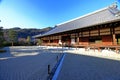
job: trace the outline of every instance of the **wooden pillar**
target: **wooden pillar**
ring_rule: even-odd
[[[79,32],[77,35],[77,45],[79,45]]]
[[[48,42],[47,45],[50,46],[51,46],[51,45],[50,41],[51,43],[50,37],[47,37]]]
[[[113,45],[117,45],[116,37],[115,32],[115,30],[113,26],[111,31],[111,28],[110,28],[112,36]],[[112,32],[113,32],[113,33],[112,34]]]
[[[50,44],[50,37],[48,37],[49,42]]]
[[[100,26],[98,26],[98,36],[100,36]]]
[[[117,45],[116,39],[116,35],[114,34],[112,34],[113,41],[113,45]]]
[[[79,46],[79,37],[77,37],[77,43]]]
[[[58,43],[61,47],[62,45],[62,36],[59,36],[59,40]]]

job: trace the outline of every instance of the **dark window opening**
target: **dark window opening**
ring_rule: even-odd
[[[117,43],[119,46],[120,44],[120,34],[118,35],[116,35]]]
[[[102,41],[102,37],[97,36],[95,37],[91,37],[90,36],[89,41],[92,45],[92,43],[98,44],[96,43],[101,43]]]

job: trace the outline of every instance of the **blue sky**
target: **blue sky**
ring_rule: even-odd
[[[0,17],[1,23],[0,21],[0,26],[3,26],[3,28],[11,28],[15,27],[26,28],[39,28],[39,29],[51,26],[52,27],[56,26],[55,25],[75,18],[89,13],[102,8],[106,7],[110,5],[116,1],[118,0],[0,0]]]

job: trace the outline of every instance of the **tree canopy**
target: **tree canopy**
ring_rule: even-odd
[[[17,42],[17,32],[11,29],[9,31],[9,41],[12,42],[12,46],[13,46],[13,43],[16,42]]]
[[[1,47],[4,39],[3,34],[3,27],[0,27],[0,45]]]
[[[27,36],[27,40],[26,40],[29,45],[31,41],[31,40],[30,36]]]

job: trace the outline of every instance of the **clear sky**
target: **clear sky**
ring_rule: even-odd
[[[55,25],[75,18],[89,13],[102,8],[106,7],[110,5],[116,1],[119,1],[117,0],[0,0],[0,17],[1,23],[0,21],[0,26],[3,26],[3,28],[11,28],[15,27],[26,28],[39,28],[39,29],[51,26],[52,27],[56,26]]]

